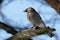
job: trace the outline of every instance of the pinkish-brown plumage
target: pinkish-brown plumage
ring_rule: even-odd
[[[37,26],[42,27],[46,27],[43,21],[42,20],[42,19],[39,14],[35,11],[36,10],[31,7],[28,8],[24,11],[27,12],[27,16],[28,20],[32,23],[35,28]]]
[[[35,29],[41,27],[46,27],[46,26],[42,20],[41,16],[36,12],[34,8],[30,7],[25,10],[23,11],[26,12],[27,12],[27,17],[29,21],[33,24],[33,29]],[[54,36],[51,32],[47,34],[51,37]]]

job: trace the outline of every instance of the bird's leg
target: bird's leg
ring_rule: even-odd
[[[33,30],[36,30],[40,28],[39,26],[33,25],[32,29],[33,27]]]
[[[36,30],[41,28],[38,26],[35,27]]]
[[[31,28],[35,27],[36,25],[33,24],[33,26]]]
[[[36,26],[36,25],[34,25],[31,27],[34,31]]]

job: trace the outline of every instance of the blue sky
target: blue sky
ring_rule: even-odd
[[[28,20],[26,16],[26,13],[22,11],[25,11],[23,10],[29,7],[33,7],[35,10],[36,8],[36,10],[41,16],[46,25],[52,27],[50,28],[55,28],[57,30],[54,32],[56,36],[55,36],[51,38],[47,35],[46,34],[37,36],[38,37],[34,37],[31,39],[36,40],[60,40],[60,34],[59,36],[60,32],[59,30],[60,30],[59,24],[60,26],[60,15],[58,15],[56,11],[48,5],[45,1],[39,0],[4,0],[4,3],[3,1],[1,11],[4,16],[4,18],[1,14],[0,17],[0,21],[9,25],[18,30],[22,30],[20,29],[28,27],[26,28],[28,28],[32,26],[32,25]],[[12,36],[12,34],[7,33],[5,30],[1,29],[0,30],[0,40],[6,40],[8,38]]]

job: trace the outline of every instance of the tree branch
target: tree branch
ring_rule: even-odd
[[[45,0],[50,6],[56,10],[59,15],[60,13],[60,1],[58,0]]]
[[[40,28],[36,30],[30,29],[23,30],[19,32],[15,35],[12,37],[6,40],[33,40],[31,38],[35,36],[45,34],[51,33],[56,30],[48,27],[43,28],[45,27],[41,28]]]
[[[13,34],[14,35],[18,32],[11,27],[1,22],[0,23],[0,28],[1,28],[5,30],[9,33]]]

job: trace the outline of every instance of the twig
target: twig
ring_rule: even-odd
[[[1,22],[0,23],[0,28],[4,29],[5,30],[9,33],[13,34],[14,35],[18,32],[12,28],[12,27],[5,24]]]

